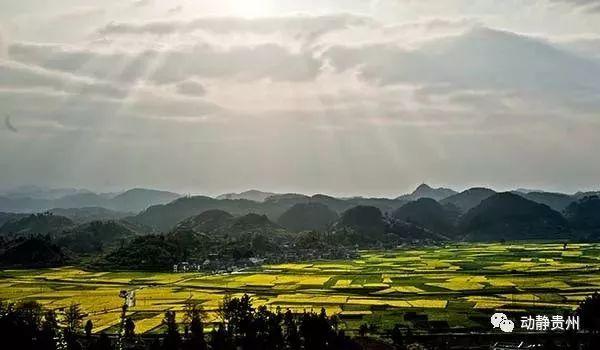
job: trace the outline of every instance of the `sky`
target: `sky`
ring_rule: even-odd
[[[70,0],[1,0],[0,11],[0,188],[28,185],[87,188],[104,192],[132,187],[151,187],[189,193],[217,194],[254,188],[272,191],[394,197],[423,182],[462,190],[472,186],[489,186],[499,190],[520,187],[569,192],[600,189],[600,0],[227,0],[213,1],[191,0],[80,1]]]

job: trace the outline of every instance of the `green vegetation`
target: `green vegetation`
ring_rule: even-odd
[[[334,223],[338,218],[338,214],[327,206],[320,203],[298,203],[289,209],[278,219],[278,223],[283,227],[291,231],[297,232],[314,230],[317,231],[324,231],[328,229],[330,225]]]

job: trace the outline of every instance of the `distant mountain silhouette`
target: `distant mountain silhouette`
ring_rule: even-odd
[[[284,211],[296,204],[303,203],[308,203],[310,200],[310,196],[304,195],[302,194],[289,193],[285,194],[276,194],[269,197],[264,200],[264,205],[271,207],[278,207],[285,208]]]
[[[421,184],[410,194],[401,196],[397,198],[402,200],[411,201],[417,200],[421,198],[430,198],[438,201],[451,196],[457,194],[457,192],[451,189],[445,188],[433,188],[426,184]]]
[[[17,220],[22,218],[28,216],[28,214],[6,213],[2,212],[0,212],[0,227],[7,222],[13,220]]]
[[[445,207],[433,199],[429,198],[422,198],[408,203],[393,212],[392,216],[396,219],[416,225],[447,236],[453,235],[454,230],[454,225],[459,214],[458,208],[452,207]],[[453,204],[448,204],[448,206],[453,206]]]
[[[134,214],[130,212],[122,212],[99,207],[85,207],[81,208],[53,208],[48,211],[53,214],[66,217],[77,223],[84,223],[93,221],[97,221],[118,220]]]
[[[572,196],[577,200],[582,199],[586,197],[599,196],[600,196],[600,191],[581,191],[576,193]]]
[[[45,198],[27,197],[17,197],[18,193],[13,193],[9,196],[0,196],[0,211],[9,212],[38,212],[45,211],[55,208],[70,208],[101,207],[117,211],[129,212],[133,212],[137,213],[152,205],[168,203],[181,196],[176,193],[146,189],[137,188],[113,196],[85,191],[68,191],[66,195],[58,197]]]
[[[3,195],[10,198],[21,198],[44,199],[49,200],[56,199],[67,196],[72,195],[78,194],[91,193],[91,191],[85,189],[65,188],[47,188],[39,186],[31,185],[22,186],[6,191]]]
[[[147,208],[153,205],[163,204],[168,203],[182,196],[178,194],[171,192],[155,190],[151,189],[135,188],[120,194],[111,199],[110,205],[108,207],[116,210],[128,212],[138,212]]]
[[[75,226],[75,223],[71,220],[65,217],[51,214],[52,213],[44,213],[40,214],[33,214],[14,220],[9,221],[3,224],[0,228],[0,235],[9,236],[25,236],[36,235],[57,234],[67,229]]]
[[[131,220],[154,228],[160,231],[166,232],[172,229],[177,224],[183,220],[199,214],[208,210],[217,209],[225,211],[234,215],[242,215],[250,213],[265,213],[264,208],[264,204],[252,201],[242,199],[234,200],[220,200],[204,196],[193,196],[180,198],[167,204],[151,206],[136,216],[131,218]]]
[[[376,198],[357,198],[341,199],[319,194],[312,196],[293,194],[284,194],[268,197],[263,203],[244,199],[219,199],[203,196],[184,197],[163,205],[156,205],[148,208],[131,219],[136,222],[152,227],[163,232],[169,231],[178,223],[185,219],[199,214],[205,211],[213,209],[223,210],[236,216],[254,213],[266,215],[271,221],[275,221],[289,209],[297,204],[320,203],[339,213],[359,205],[374,206],[385,212],[391,211],[406,203],[407,201]]]
[[[459,229],[465,235],[465,239],[477,241],[504,240],[551,239],[563,238],[568,230],[567,221],[558,213],[546,205],[537,203],[526,199],[516,194],[506,192],[496,194],[484,200],[477,206],[468,211],[461,219]]]
[[[472,208],[480,204],[483,200],[488,198],[496,193],[496,192],[490,189],[478,187],[469,189],[457,194],[448,197],[441,200],[440,203],[445,204],[449,203],[454,205],[458,207],[463,213],[465,213]]]
[[[50,202],[54,208],[69,208],[92,207],[103,207],[107,208],[112,206],[110,198],[107,198],[98,194],[90,192],[84,192],[65,196],[54,200]]]
[[[296,204],[282,214],[278,220],[278,224],[287,229],[296,232],[312,230],[319,231],[326,231],[332,223],[334,223],[338,218],[337,212],[330,209],[327,205],[319,203],[302,203],[300,204]]]
[[[517,194],[529,200],[539,203],[547,205],[554,210],[561,212],[570,204],[576,199],[574,197],[566,194],[558,193],[535,191],[525,193],[519,192]]]
[[[239,193],[229,193],[220,195],[215,198],[218,199],[244,199],[259,202],[264,202],[268,198],[276,195],[275,193],[259,191],[260,190],[249,190]]]

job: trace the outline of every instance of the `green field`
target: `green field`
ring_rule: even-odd
[[[64,268],[37,270],[3,270],[0,275],[0,299],[7,301],[35,300],[47,307],[59,309],[77,302],[94,324],[94,332],[116,330],[122,301],[117,294],[121,289],[136,290],[137,302],[128,312],[135,321],[137,333],[159,331],[165,310],[182,311],[185,301],[190,299],[202,303],[207,323],[218,320],[216,311],[224,295],[229,294],[235,296],[247,293],[252,296],[254,305],[297,312],[326,309],[329,314],[338,314],[344,327],[352,330],[366,322],[379,324],[380,329],[391,328],[396,322],[419,328],[403,316],[408,312],[427,314],[429,320],[447,321],[450,327],[489,327],[489,317],[493,312],[501,311],[513,314],[555,314],[574,309],[582,299],[600,288],[600,244],[571,244],[565,252],[561,244],[453,244],[445,247],[387,251],[363,251],[358,259],[349,261],[322,261],[264,266],[255,270],[222,275],[128,272],[88,272],[75,268]]]

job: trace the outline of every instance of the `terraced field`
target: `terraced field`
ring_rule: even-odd
[[[456,244],[443,247],[387,251],[363,251],[358,259],[349,261],[322,261],[264,266],[250,271],[221,275],[126,272],[88,272],[73,268],[34,270],[5,270],[0,273],[0,299],[10,301],[36,300],[47,307],[60,309],[74,302],[79,304],[93,322],[95,331],[116,331],[122,299],[117,295],[121,289],[136,290],[137,304],[127,312],[135,319],[137,332],[159,332],[165,310],[182,311],[186,300],[201,302],[208,323],[218,320],[217,310],[224,294],[236,296],[247,293],[253,297],[253,304],[297,312],[325,308],[329,314],[338,314],[344,327],[352,330],[366,322],[379,324],[380,329],[390,328],[398,322],[414,328],[430,327],[434,324],[456,328],[476,328],[489,329],[489,318],[492,313],[500,311],[516,316],[534,314],[561,314],[574,309],[581,300],[600,288],[600,244],[572,244],[564,251],[562,244],[539,243],[535,244]],[[424,314],[428,320],[423,322]]]

